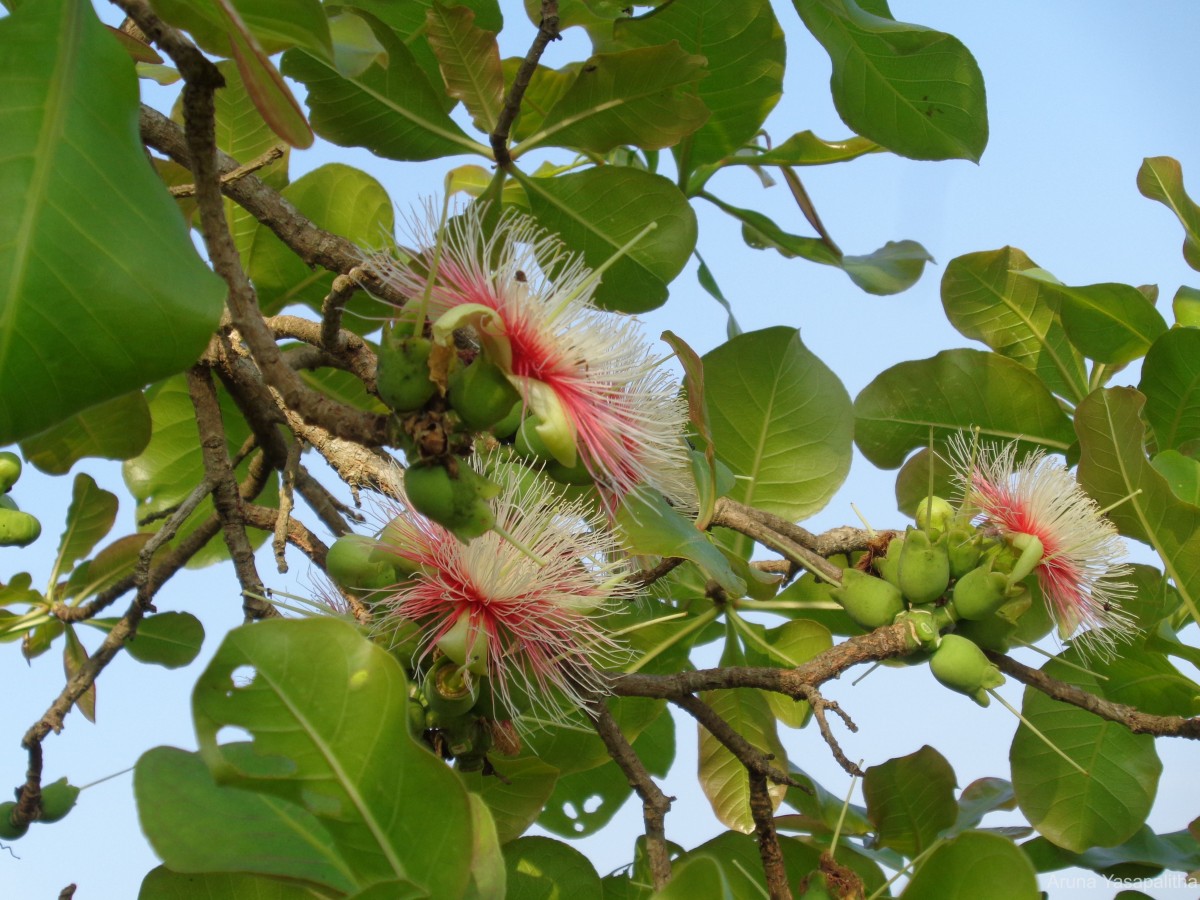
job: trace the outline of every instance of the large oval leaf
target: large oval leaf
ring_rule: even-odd
[[[59,475],[67,473],[78,460],[87,457],[123,460],[136,456],[143,451],[151,436],[151,420],[148,406],[142,392],[138,390],[95,405],[20,443],[22,452],[28,462],[48,474]]]
[[[24,4],[0,25],[0,199],[0,353],[0,383],[21,388],[0,396],[0,445],[34,434],[78,411],[184,369],[198,357],[218,319],[226,286],[200,261],[178,211],[147,163],[138,134],[138,88],[129,57],[99,23],[89,3],[78,0]]]
[[[979,428],[982,437],[1005,441],[1018,439],[1058,451],[1067,450],[1074,438],[1068,418],[1041,380],[1029,370],[1007,358],[974,349],[946,350],[927,360],[905,362],[889,368],[874,379],[855,399],[855,439],[861,451],[876,466],[896,469],[913,449],[928,445],[931,437],[940,442],[953,434]]]
[[[847,475],[850,466],[853,417],[849,397],[837,376],[802,343],[798,329],[776,327],[737,336],[704,356],[705,384],[713,439],[718,456],[739,476],[731,497],[794,521],[810,516],[824,507]]]
[[[1139,388],[1146,396],[1145,416],[1153,429],[1159,451],[1177,449],[1200,438],[1200,328],[1175,328],[1161,335],[1150,348],[1143,363]]]
[[[1009,839],[1000,835],[976,831],[968,831],[938,847],[918,868],[901,896],[905,900],[1036,900],[1041,897],[1034,868],[1022,851]]]
[[[884,763],[868,768],[863,785],[869,819],[876,827],[879,843],[910,857],[914,857],[931,847],[939,832],[954,825],[958,810],[954,795],[956,784],[955,774],[948,761],[932,747],[926,745],[908,756],[891,759]]]
[[[506,844],[503,849],[507,871],[507,900],[536,900],[569,896],[574,900],[602,900],[603,892],[599,877],[590,861],[579,851],[562,842],[547,837],[524,837]]]
[[[349,623],[325,617],[296,620],[271,620],[236,629],[228,635],[197,684],[192,701],[201,755],[219,782],[283,797],[317,817],[330,835],[334,848],[361,885],[387,880],[411,880],[438,897],[461,896],[470,874],[466,866],[445,864],[448,847],[465,858],[471,847],[471,814],[465,789],[449,769],[410,737],[407,720],[408,689],[405,675],[395,658],[365,638]],[[229,725],[253,735],[253,754],[235,753],[217,737]]]
[[[806,25],[829,54],[833,64],[831,87],[839,115],[855,131],[904,156],[917,159],[963,158],[978,161],[987,143],[988,129],[983,77],[970,51],[953,36],[920,26],[897,22],[888,15],[886,2],[857,3],[853,0],[792,0]]]
[[[514,172],[527,194],[532,212],[542,226],[558,235],[571,250],[582,253],[588,266],[598,269],[651,223],[656,225],[606,271],[594,297],[600,307],[627,312],[644,312],[662,305],[667,298],[667,284],[681,271],[695,247],[697,232],[696,215],[679,189],[667,179],[639,169],[605,165],[553,178],[532,178]]]
[[[1192,268],[1200,270],[1200,208],[1188,195],[1183,184],[1182,166],[1172,157],[1154,157],[1144,159],[1137,176],[1137,186],[1144,196],[1162,203],[1176,215],[1184,229],[1183,257]]]

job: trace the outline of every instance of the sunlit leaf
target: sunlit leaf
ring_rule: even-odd
[[[330,53],[330,40],[327,22],[319,0],[228,0],[265,51],[272,54],[293,46],[307,47],[314,52],[326,55]],[[155,0],[154,7],[156,13],[175,26],[188,31],[203,48],[221,56],[232,56],[227,19],[214,0]]]
[[[208,900],[242,900],[252,897],[256,900],[311,900],[313,893],[306,888],[274,879],[242,873],[179,873],[160,865],[148,873],[142,881],[137,900],[187,900],[201,896]]]
[[[1160,335],[1150,348],[1143,363],[1139,389],[1146,397],[1145,415],[1153,431],[1159,451],[1180,449],[1200,438],[1200,328],[1174,328]]]
[[[804,23],[828,52],[834,65],[830,86],[839,115],[856,132],[901,155],[916,159],[940,159],[961,158],[978,161],[987,143],[988,130],[983,77],[970,51],[953,36],[917,25],[896,22],[887,13],[886,3],[870,5],[881,14],[872,14],[853,0],[792,0]]]
[[[465,786],[482,799],[491,812],[498,841],[504,844],[522,835],[536,820],[554,789],[558,776],[558,770],[538,760],[530,758],[511,760],[496,758],[491,761],[496,773],[484,775],[482,771],[458,773]]]
[[[90,475],[81,473],[76,475],[73,483],[71,504],[68,510],[66,526],[60,539],[55,568],[56,575],[68,573],[76,561],[88,555],[100,540],[108,534],[114,524],[118,507],[118,500],[116,495],[99,487]]]
[[[1137,185],[1143,195],[1164,205],[1176,215],[1184,229],[1183,257],[1192,268],[1200,270],[1200,208],[1187,194],[1183,184],[1182,166],[1172,157],[1153,157],[1144,159],[1137,176]]]
[[[879,842],[909,857],[916,856],[929,848],[940,832],[954,824],[958,809],[953,795],[956,784],[955,774],[948,761],[932,747],[927,745],[911,754],[868,768],[862,785],[869,818],[876,827]]]
[[[917,869],[901,896],[905,900],[1038,900],[1041,896],[1033,866],[1013,841],[998,835],[969,830],[939,846]]]
[[[856,419],[855,440],[860,450],[873,463],[884,468],[897,468],[912,450],[928,445],[931,434],[938,443],[957,433],[979,428],[982,438],[1005,442],[1017,439],[1058,451],[1067,450],[1074,438],[1068,418],[1040,379],[1024,367],[1004,357],[975,350],[946,350],[929,359],[900,363],[882,372],[856,398],[854,407]]]
[[[1174,450],[1166,450],[1156,455],[1152,461],[1153,467],[1165,478],[1176,497],[1193,506],[1200,507],[1200,460],[1186,456]]]
[[[478,129],[486,134],[494,132],[504,98],[504,81],[495,34],[475,26],[475,12],[461,5],[447,6],[434,0],[427,14],[428,40],[437,57],[449,95],[463,102]]]
[[[0,396],[0,445],[33,435],[79,411],[186,368],[200,355],[220,314],[226,287],[198,257],[176,208],[147,163],[138,132],[138,88],[129,57],[99,23],[89,3],[63,0],[27,4],[0,21],[0,42],[5,47],[0,68],[0,222],[0,383],[22,387]]]
[[[190,613],[180,612],[164,612],[146,617],[140,622],[135,636],[124,644],[129,657],[143,663],[160,665],[168,669],[180,668],[191,663],[199,653],[204,639],[204,630],[200,621]],[[108,632],[119,620],[114,618],[87,620],[89,624]]]

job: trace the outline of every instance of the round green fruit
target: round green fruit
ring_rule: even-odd
[[[1005,678],[972,641],[957,634],[944,635],[938,648],[930,659],[930,668],[935,678],[946,687],[970,697],[979,705],[986,707],[991,702],[986,690],[995,688],[1004,683]]]
[[[422,337],[410,337],[398,339],[387,336],[379,348],[376,377],[378,395],[385,404],[396,412],[410,412],[421,408],[431,399],[437,387],[430,379],[429,359],[432,349],[432,341]]]
[[[66,816],[74,806],[80,793],[80,788],[70,785],[65,777],[42,787],[42,813],[39,821],[46,823],[57,822]]]
[[[992,614],[1006,602],[1008,597],[1008,580],[1006,576],[992,570],[990,565],[983,565],[969,571],[956,582],[952,594],[952,601],[956,615],[963,619],[976,620],[982,619]]]
[[[10,451],[0,451],[0,493],[7,492],[20,477],[22,470],[22,462],[20,457]]]
[[[447,397],[448,401],[468,428],[477,431],[487,430],[508,416],[515,404],[521,402],[520,394],[500,369],[481,355],[451,379]]]
[[[923,499],[916,510],[915,519],[917,526],[923,530],[931,528],[940,531],[944,531],[955,516],[955,510],[947,500],[935,495]]]
[[[413,508],[423,515],[447,528],[461,540],[466,542],[489,531],[495,525],[495,515],[487,501],[498,493],[499,487],[470,468],[465,462],[459,461],[456,475],[452,476],[445,465],[423,463],[412,466],[405,472],[405,492]]]
[[[28,823],[18,826],[12,822],[11,817],[17,806],[15,801],[0,803],[0,839],[13,840],[20,838],[27,832],[29,827]]]
[[[326,572],[340,588],[356,593],[368,593],[397,585],[403,577],[382,545],[373,538],[356,534],[346,534],[336,539],[329,549],[326,561]]]
[[[0,508],[0,546],[14,546],[23,547],[34,542],[41,535],[41,526],[39,520],[27,513],[8,508]]]
[[[905,610],[904,600],[900,590],[887,581],[856,569],[848,568],[843,570],[841,586],[833,589],[830,594],[840,603],[851,618],[864,628],[873,629],[891,624],[897,614]]]

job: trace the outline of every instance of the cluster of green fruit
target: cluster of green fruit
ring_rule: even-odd
[[[854,567],[844,568],[841,585],[831,593],[855,622],[869,630],[903,621],[909,625],[915,660],[927,659],[937,681],[987,707],[989,700],[988,691],[1002,684],[1005,678],[987,658],[982,650],[1006,651],[1021,615],[1031,607],[1032,597],[1024,581],[1042,558],[1042,546],[1029,534],[1008,540],[978,527],[941,497],[931,497],[921,503],[916,516],[917,525],[889,542],[885,553],[869,559],[869,571]]]
[[[379,349],[376,380],[378,397],[397,414],[414,413],[443,398],[434,370],[446,367],[444,403],[453,414],[453,423],[464,437],[487,431],[498,441],[511,442],[517,454],[541,466],[548,475],[565,484],[589,485],[592,478],[577,456],[572,466],[565,465],[547,446],[539,432],[542,423],[538,416],[527,413],[526,404],[504,372],[482,351],[464,365],[456,352],[440,353],[438,344],[425,336],[399,335],[399,325],[386,329]],[[499,487],[467,466],[462,456],[450,452],[426,455],[420,447],[406,446],[410,458],[417,457],[406,473],[405,486],[409,501],[418,512],[447,528],[465,542],[490,530],[496,521],[487,502],[495,496]]]
[[[8,493],[21,475],[22,465],[20,458],[12,452],[4,451],[0,453],[0,546],[14,546],[23,547],[33,542],[41,535],[41,523],[31,514],[21,511]]]
[[[42,811],[37,821],[44,823],[57,822],[66,816],[74,806],[81,789],[69,784],[65,777],[41,788],[41,801]],[[14,840],[21,837],[28,831],[29,823],[14,824],[12,817],[17,807],[17,801],[0,802],[0,839]]]

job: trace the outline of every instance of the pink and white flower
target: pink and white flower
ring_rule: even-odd
[[[1085,493],[1066,466],[1036,450],[1017,463],[1017,444],[972,446],[960,439],[951,446],[958,482],[963,492],[963,510],[976,511],[978,521],[999,531],[1001,537],[1023,554],[1012,574],[1023,578],[1022,567],[1031,566],[1063,640],[1079,632],[1075,642],[1085,649],[1110,657],[1117,641],[1132,638],[1134,622],[1119,604],[1133,589],[1123,579],[1131,570],[1120,561],[1127,552],[1114,524],[1103,516],[1096,503]]]
[[[439,232],[435,215],[416,225],[422,249],[408,262],[380,256],[367,263],[376,275],[411,299],[406,309],[422,309],[432,322],[435,340],[449,344],[456,329],[472,325],[485,354],[519,391],[528,410],[542,420],[536,431],[558,462],[572,468],[579,457],[611,506],[641,484],[649,485],[683,508],[695,507],[695,489],[684,441],[687,409],[676,381],[654,356],[636,318],[596,308],[592,297],[600,278],[530,218],[505,210],[490,234],[485,234],[478,204],[453,217]]]
[[[620,646],[606,633],[603,620],[618,600],[629,598],[633,591],[614,538],[592,505],[565,502],[557,488],[518,465],[496,465],[488,473],[503,489],[491,503],[502,532],[491,531],[465,544],[403,503],[379,536],[383,549],[399,558],[417,573],[391,591],[380,591],[374,603],[382,635],[396,631],[393,616],[415,623],[422,631],[417,657],[426,658],[437,648],[461,666],[461,671],[488,677],[492,694],[503,707],[496,719],[512,718],[522,728],[527,715],[558,721],[605,687],[597,668],[621,658]]]

